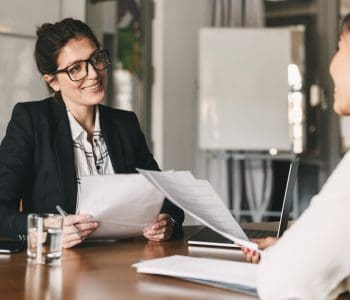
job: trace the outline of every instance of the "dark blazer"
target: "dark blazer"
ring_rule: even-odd
[[[69,213],[74,215],[76,207],[77,185],[71,131],[65,105],[59,95],[41,101],[18,103],[14,108],[11,120],[8,125],[6,134],[0,146],[0,234],[14,236],[25,233],[27,228],[26,219],[28,213],[57,213],[55,208],[58,204]],[[111,108],[103,105],[99,105],[101,127],[115,173],[135,173],[137,168],[153,170],[159,170],[158,165],[149,151],[135,113]],[[177,221],[179,230],[184,219],[183,211],[165,199],[161,212],[170,214]],[[19,212],[20,199],[22,199],[22,213]]]

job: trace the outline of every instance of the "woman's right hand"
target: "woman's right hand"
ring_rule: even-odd
[[[63,248],[70,248],[75,246],[80,243],[90,235],[97,228],[99,224],[95,221],[92,220],[92,216],[88,215],[71,215],[64,217],[62,244],[63,242]]]
[[[241,249],[246,258],[247,261],[255,264],[259,263],[260,259],[260,255],[259,251],[248,249],[250,248],[242,247]],[[268,237],[266,238],[256,239],[252,239],[251,241],[258,244],[258,248],[261,250],[263,250],[276,243],[277,239],[278,238],[272,237]]]

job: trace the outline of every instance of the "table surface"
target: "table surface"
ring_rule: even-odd
[[[190,253],[185,240],[199,230],[200,226],[190,226],[185,228],[183,236],[168,242],[150,242],[141,237],[116,242],[92,243],[85,243],[79,247],[63,250],[61,266],[36,265],[32,263],[27,263],[25,252],[9,255],[0,255],[0,291],[1,299],[96,299],[100,300],[111,299],[216,299],[256,299],[253,297],[217,288],[163,276],[139,274],[131,265],[141,260],[155,258],[177,254],[182,255],[202,255]]]

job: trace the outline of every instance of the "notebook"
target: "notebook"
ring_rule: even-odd
[[[249,238],[261,238],[269,236],[274,236],[278,238],[282,235],[287,228],[288,224],[289,216],[293,201],[293,196],[297,175],[299,164],[299,158],[295,158],[291,163],[289,169],[284,196],[278,229],[277,231],[255,230],[248,229],[246,230],[243,229]],[[189,239],[187,242],[189,246],[198,246],[217,247],[234,248],[238,247],[230,240],[220,235],[209,228],[206,227],[191,237]]]

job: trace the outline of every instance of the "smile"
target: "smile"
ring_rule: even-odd
[[[83,90],[90,91],[97,91],[101,89],[102,85],[100,83],[96,83],[93,85],[87,86],[82,88]]]

